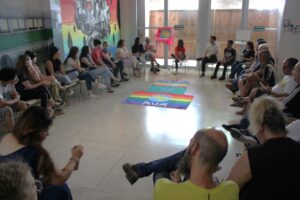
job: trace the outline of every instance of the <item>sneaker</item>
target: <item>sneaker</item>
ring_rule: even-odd
[[[96,82],[95,85],[98,89],[105,89],[106,87],[107,86],[102,83],[98,82]]]
[[[120,85],[120,83],[114,82],[112,82],[111,85],[111,87],[119,87]]]
[[[221,81],[225,80],[225,77],[220,77],[219,80]]]
[[[57,104],[52,107],[53,110],[55,111],[62,108],[65,104],[66,103],[62,104]]]
[[[98,96],[92,93],[92,92],[89,94],[89,98],[97,98]]]
[[[113,93],[115,91],[110,88],[107,88],[107,92],[109,93]]]
[[[239,125],[237,124],[225,125],[227,124],[222,124],[222,126],[225,130],[229,131],[233,128],[239,128]]]
[[[203,71],[200,77],[204,77],[205,75],[205,73]]]
[[[129,79],[124,77],[120,80],[127,82],[128,80],[129,82]]]
[[[68,89],[70,90],[66,90],[66,94],[67,96],[71,96],[75,94],[73,93],[75,93],[73,89]]]
[[[251,134],[247,131],[249,130],[244,129],[232,128],[230,131],[231,136],[237,140],[238,141],[242,142],[246,144],[254,145],[258,144],[255,138],[251,136],[246,136]]]
[[[57,115],[61,115],[65,113],[64,109],[56,109],[58,110],[54,110],[54,114]]]
[[[125,176],[127,180],[128,180],[131,185],[133,185],[140,177],[137,172],[134,168],[134,166],[129,163],[127,163],[122,166],[123,171],[127,174]]]
[[[218,77],[214,75],[210,77],[212,78],[210,79],[216,79]]]

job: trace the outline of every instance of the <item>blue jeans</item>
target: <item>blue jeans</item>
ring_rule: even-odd
[[[243,69],[242,65],[245,63],[237,61],[232,65],[231,70],[231,72],[229,76],[232,80],[237,74],[237,78],[238,77]]]
[[[95,79],[97,76],[101,76],[104,80],[104,84],[107,86],[110,86],[111,80],[110,78],[112,77],[112,72],[108,69],[110,68],[104,67],[100,67],[102,68],[89,68],[89,71],[93,76]]]
[[[183,150],[171,156],[160,159],[146,163],[139,163],[135,165],[136,169],[137,172],[140,177],[145,177],[150,175],[153,173],[157,173],[164,172],[168,174],[173,171],[177,169],[177,165],[183,155],[184,155],[185,151],[186,150]],[[154,177],[153,176],[155,182],[155,175]]]
[[[96,81],[95,80],[93,76],[87,71],[83,71],[85,72],[80,72],[78,77],[80,81],[81,80],[85,80],[86,84],[87,90],[92,90],[92,82]]]

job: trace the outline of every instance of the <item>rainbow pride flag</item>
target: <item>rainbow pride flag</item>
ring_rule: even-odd
[[[122,103],[130,104],[146,106],[150,106],[168,108],[183,109],[187,109],[187,108],[193,100],[193,96],[187,95],[170,94],[164,93],[158,93],[141,91],[137,91],[132,94],[126,99]]]
[[[189,82],[184,80],[157,80],[159,81],[155,82],[153,86],[171,87],[174,87],[187,88],[189,84]]]

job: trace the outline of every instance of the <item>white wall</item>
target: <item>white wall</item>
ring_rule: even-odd
[[[282,28],[280,36],[279,44],[278,49],[278,66],[280,66],[284,59],[288,58],[289,57],[294,57],[300,60],[300,28],[298,28],[298,33],[293,33],[285,28],[283,26],[283,22],[281,28]],[[300,14],[299,10],[300,6],[300,1],[298,0],[286,0],[286,2],[283,14],[283,20],[287,19],[291,20],[292,24],[297,25],[300,27]],[[282,73],[280,69],[278,73]]]

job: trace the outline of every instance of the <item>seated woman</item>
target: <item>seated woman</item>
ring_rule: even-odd
[[[115,62],[115,60],[109,50],[109,45],[107,41],[104,41],[103,44],[102,50],[102,54],[101,56],[104,64],[108,66],[112,71],[114,76],[117,77],[119,76],[119,73],[123,73],[123,67],[122,69],[120,68],[119,67]]]
[[[140,39],[141,38],[137,37],[135,39],[134,45],[132,47],[132,53],[136,58],[139,62],[141,62],[143,67],[145,68],[146,60],[145,60],[143,55],[145,52],[143,45],[140,43]]]
[[[97,97],[92,91],[92,83],[95,82],[96,79],[90,73],[80,66],[78,58],[78,54],[79,50],[78,47],[71,47],[69,53],[64,62],[65,67],[62,66],[66,72],[67,75],[72,79],[77,78],[80,80],[84,80],[86,83],[87,90],[90,98],[97,98]],[[74,76],[77,75],[77,77]]]
[[[150,71],[153,71],[151,72],[156,73],[160,71],[160,69],[159,71],[160,66],[156,59],[154,54],[156,53],[156,50],[155,50],[153,45],[152,45],[149,37],[146,37],[145,40],[145,58],[146,60],[150,60],[151,64],[151,68]],[[154,65],[155,63],[156,65],[156,66]]]
[[[241,55],[241,61],[237,61],[232,65],[231,70],[232,68],[230,75],[229,74],[230,79],[236,78],[235,77],[235,75],[239,76],[240,72],[244,69],[243,66],[246,63],[252,63],[254,60],[255,55],[254,46],[253,42],[249,41],[246,43],[246,47],[243,51]]]
[[[177,46],[175,48],[175,54],[171,54],[171,55],[175,60],[175,69],[176,67],[175,76],[178,72],[178,63],[186,59],[185,51],[186,51],[184,47],[184,43],[182,39],[179,39],[177,43]]]
[[[29,56],[25,55],[21,55],[18,59],[16,66],[19,81],[16,85],[16,89],[17,91],[20,95],[21,100],[26,101],[34,99],[40,99],[41,101],[41,106],[44,108],[51,110],[53,109],[56,110],[60,109],[64,104],[59,102],[55,102],[52,97],[48,89],[49,85],[50,87],[50,82],[46,80],[44,80],[38,83],[31,83],[30,79],[27,77],[29,77],[29,73],[31,60]]]
[[[135,58],[137,57],[132,56],[128,51],[125,45],[125,40],[121,39],[118,42],[117,46],[116,57],[117,62],[123,61],[124,67],[132,67],[134,74],[135,77],[140,77],[140,70],[141,70],[139,66],[139,61]]]
[[[16,123],[12,133],[4,136],[0,142],[0,162],[9,161],[23,161],[29,165],[35,179],[39,179],[43,184],[43,189],[41,194],[39,194],[39,199],[44,200],[52,199],[59,200],[72,200],[72,196],[69,188],[66,183],[66,182],[70,177],[73,171],[77,169],[80,160],[83,154],[83,147],[79,145],[71,149],[71,157],[63,169],[57,169],[54,164],[47,150],[42,146],[42,142],[47,138],[49,129],[52,123],[52,120],[46,110],[40,107],[31,107],[22,114]]]
[[[81,50],[81,53],[79,58],[81,66],[82,67],[87,70],[96,78],[99,76],[100,76],[104,79],[104,83],[106,87],[108,92],[113,92],[111,86],[113,87],[117,87],[121,84],[119,84],[119,80],[115,77],[108,67],[104,66],[106,65],[99,66],[94,63],[90,55],[91,54],[90,49],[88,46],[83,46]],[[111,78],[114,82],[111,83]]]
[[[66,73],[65,69],[60,59],[60,52],[58,48],[54,46],[50,48],[50,56],[48,60],[46,62],[46,72],[47,76],[53,76],[63,85],[68,85],[72,83],[72,81],[77,79],[79,74],[76,70]]]
[[[269,51],[260,51],[258,57],[260,65],[260,69],[257,71],[252,73],[246,74],[243,78],[238,81],[238,86],[242,97],[248,96],[252,89],[253,89],[261,85],[264,86],[273,87],[275,84],[275,72],[274,74],[275,69],[274,66],[271,61],[271,56]]]
[[[295,199],[295,197],[300,196],[299,187],[299,180],[300,176],[299,172],[300,162],[300,143],[297,142],[287,137],[287,131],[285,125],[285,117],[280,107],[281,107],[280,103],[271,97],[264,97],[256,100],[251,107],[249,116],[251,129],[257,137],[261,144],[256,146],[250,147],[246,150],[233,166],[229,175],[228,179],[237,183],[240,188],[240,200],[257,199],[271,200],[278,199]]]
[[[25,55],[29,56],[31,60],[29,61],[27,61],[28,69],[28,76],[31,82],[32,81],[34,83],[39,83],[43,81],[49,81],[50,83],[49,90],[52,97],[56,102],[62,102],[62,100],[60,96],[59,90],[65,90],[61,85],[56,79],[54,76],[47,76],[41,73],[40,69],[39,68],[36,63],[37,59],[35,52],[27,51],[26,50]]]

